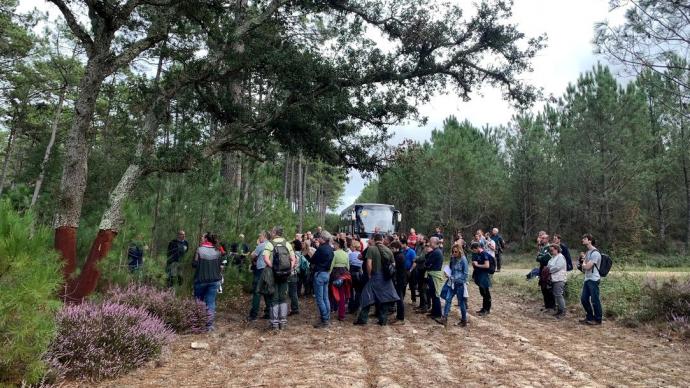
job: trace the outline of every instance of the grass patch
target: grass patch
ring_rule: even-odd
[[[678,333],[686,338],[690,338],[690,278],[684,273],[678,277],[655,278],[644,274],[620,271],[611,273],[600,282],[600,294],[604,316],[608,319],[614,319],[626,326],[634,327],[650,322],[660,328],[666,328]],[[501,274],[494,277],[494,283],[500,292],[530,303],[542,304],[542,296],[537,280],[526,281],[524,276],[516,274]],[[578,272],[570,272],[566,289],[566,305],[570,311],[582,314],[583,310],[579,301],[584,281],[584,275]]]

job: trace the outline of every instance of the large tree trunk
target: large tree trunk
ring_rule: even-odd
[[[125,203],[144,174],[145,168],[142,162],[144,155],[151,154],[159,122],[157,114],[159,106],[163,103],[163,98],[159,94],[152,103],[145,116],[143,132],[143,138],[137,146],[133,162],[126,169],[115,188],[110,193],[108,205],[101,218],[99,230],[90,250],[79,277],[70,282],[66,296],[69,300],[80,301],[95,290],[100,274],[98,267],[98,263],[109,254],[113,241],[124,221],[123,210]],[[70,228],[63,228],[64,231]]]
[[[2,194],[4,187],[7,174],[8,168],[9,163],[13,149],[13,144],[15,136],[16,131],[15,129],[15,125],[12,125],[10,129],[7,145],[5,150],[5,154],[3,163],[2,172],[0,176],[0,195]]]
[[[46,167],[48,162],[55,142],[57,130],[58,130],[60,118],[66,95],[67,89],[67,85],[64,85],[59,96],[59,100],[56,109],[51,126],[51,135],[42,160],[41,165],[40,172],[35,185],[34,191],[30,205],[30,209],[35,205],[39,196],[42,185],[45,175]]]
[[[64,261],[64,272],[66,277],[70,276],[76,269],[76,239],[81,213],[84,194],[86,188],[88,153],[86,138],[93,117],[96,99],[99,93],[101,84],[107,75],[106,69],[96,64],[94,60],[89,60],[85,73],[79,84],[79,94],[75,104],[75,115],[73,123],[69,131],[65,146],[66,150],[54,224],[55,230],[55,247],[60,253]]]
[[[130,195],[143,174],[143,169],[141,165],[137,164],[130,164],[121,178],[118,184],[110,195],[110,205],[104,213],[101,220],[98,233],[94,241],[86,261],[78,279],[74,281],[69,298],[75,300],[81,300],[95,290],[100,274],[98,267],[98,263],[108,255],[114,239],[123,223],[123,207],[126,200]]]

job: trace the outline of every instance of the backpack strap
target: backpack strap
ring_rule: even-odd
[[[601,277],[599,267],[595,264],[593,262],[593,265],[597,270],[598,273]],[[600,261],[601,259],[601,252],[596,248],[592,250],[592,254],[594,252],[599,252],[600,254]],[[591,258],[591,253],[590,256]]]

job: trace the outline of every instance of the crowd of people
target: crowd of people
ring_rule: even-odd
[[[373,306],[379,325],[388,325],[390,315],[396,314],[391,324],[404,324],[406,311],[405,297],[409,287],[414,313],[423,313],[441,324],[448,324],[453,299],[457,298],[460,317],[458,325],[467,326],[468,284],[471,278],[477,286],[482,297],[482,308],[476,313],[482,316],[491,312],[491,275],[500,269],[500,256],[506,245],[496,228],[485,234],[480,229],[469,243],[459,233],[453,237],[450,264],[444,265],[443,247],[446,242],[440,227],[427,237],[411,229],[409,234],[384,234],[376,229],[367,240],[348,233],[331,234],[321,228],[296,235],[291,244],[290,259],[293,264],[290,276],[283,280],[275,279],[267,269],[281,258],[269,245],[275,236],[282,236],[282,229],[277,227],[270,234],[263,232],[258,236],[256,248],[250,256],[253,275],[252,301],[247,320],[252,321],[258,320],[262,298],[264,302],[263,319],[270,319],[270,328],[279,330],[287,326],[287,316],[300,313],[299,298],[313,295],[319,313],[315,328],[329,327],[332,315],[342,322],[348,313],[354,315],[354,325],[366,325]],[[446,301],[443,310],[441,300]],[[474,268],[470,277],[470,267]]]
[[[409,287],[412,312],[425,315],[443,325],[449,325],[453,300],[457,300],[459,318],[457,326],[468,325],[468,301],[470,280],[477,286],[482,302],[476,314],[481,317],[491,313],[492,305],[491,291],[493,274],[501,270],[505,242],[496,227],[485,233],[478,229],[469,242],[457,232],[448,243],[439,227],[427,237],[411,229],[408,234],[382,233],[376,229],[367,240],[347,233],[332,234],[319,227],[316,231],[297,234],[292,241],[287,241],[282,228],[277,226],[258,235],[255,249],[251,252],[243,237],[227,249],[212,233],[205,233],[192,261],[194,268],[194,296],[206,303],[210,314],[209,329],[213,328],[216,294],[221,291],[224,266],[250,267],[253,276],[251,304],[246,320],[255,322],[259,317],[262,299],[264,306],[262,318],[269,320],[271,329],[280,330],[286,328],[289,315],[300,314],[300,298],[313,295],[319,313],[314,328],[329,327],[332,315],[342,322],[351,313],[355,325],[367,325],[373,305],[379,325],[389,325],[389,316],[396,315],[391,324],[404,324],[406,315],[410,310],[404,301]],[[552,311],[558,320],[566,316],[565,296],[567,272],[574,269],[570,252],[558,234],[551,237],[545,232],[538,232],[536,261],[540,264],[527,277],[538,277],[544,301],[543,311]],[[581,300],[587,316],[580,323],[597,325],[602,323],[602,311],[599,295],[599,267],[602,255],[594,246],[594,238],[587,234],[581,238],[586,251],[581,253],[577,268],[586,273]],[[168,285],[181,284],[179,264],[189,247],[183,230],[168,244]],[[444,245],[449,243],[450,259],[447,265],[444,259]]]

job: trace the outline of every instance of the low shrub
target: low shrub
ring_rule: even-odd
[[[53,337],[54,331],[53,316],[62,304],[57,297],[57,291],[62,281],[61,262],[52,247],[52,235],[50,230],[39,226],[32,231],[33,217],[31,213],[20,214],[13,210],[8,201],[0,201],[0,345],[2,349],[0,356],[0,386],[38,383],[44,374],[45,366],[41,358]]]
[[[125,288],[115,287],[106,292],[104,298],[108,302],[143,308],[151,314],[161,319],[169,328],[178,333],[198,333],[205,332],[208,319],[208,313],[204,303],[191,297],[185,297],[179,298],[175,296],[172,290],[161,290],[144,284],[132,283]]]
[[[639,318],[643,321],[652,321],[663,319],[671,323],[671,327],[690,336],[690,279],[686,279],[680,280],[676,278],[671,278],[663,281],[659,281],[655,279],[648,279],[643,286],[643,290],[642,307],[640,311]]]
[[[70,378],[95,380],[114,377],[137,367],[159,355],[163,346],[171,341],[174,335],[160,319],[148,313],[145,309],[107,302],[100,304],[86,302],[79,305],[65,305],[56,316],[57,334],[50,346],[46,355],[46,360],[58,375]]]

